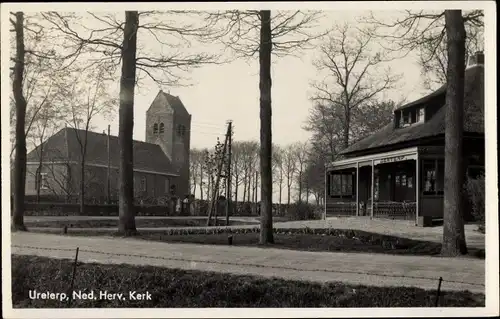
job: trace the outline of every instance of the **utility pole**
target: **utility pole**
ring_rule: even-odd
[[[229,217],[231,212],[232,202],[231,184],[232,180],[231,175],[232,150],[232,122],[230,119],[228,122],[228,153],[227,162],[226,183],[227,181],[226,190],[226,226],[229,226]]]
[[[111,196],[110,191],[110,125],[108,125],[107,140],[107,203],[110,204],[110,200]]]

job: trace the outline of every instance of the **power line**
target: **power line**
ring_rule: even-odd
[[[199,122],[195,121],[190,123],[192,123],[192,124],[196,125],[211,126],[220,127],[222,128],[226,126],[224,124],[220,124],[205,122]]]

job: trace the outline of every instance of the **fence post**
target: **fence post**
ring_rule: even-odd
[[[438,307],[439,303],[440,294],[441,286],[443,279],[444,278],[440,277],[439,280],[437,292],[436,294],[435,307]]]
[[[70,285],[69,294],[68,306],[71,307],[73,287],[74,287],[74,281],[76,273],[77,263],[78,259],[79,247],[76,248],[76,253],[74,261],[72,277]]]

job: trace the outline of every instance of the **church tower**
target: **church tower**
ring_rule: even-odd
[[[189,171],[190,149],[191,116],[179,98],[164,92],[160,91],[155,98],[146,113],[146,142],[159,145],[172,163],[172,173],[181,175],[175,182],[177,195],[182,196],[189,194]]]

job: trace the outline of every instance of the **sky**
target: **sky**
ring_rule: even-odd
[[[188,73],[190,87],[160,87],[152,81],[142,83],[141,88],[135,95],[134,126],[134,139],[143,141],[145,137],[145,113],[160,89],[171,94],[179,97],[192,117],[192,129],[191,142],[192,148],[212,147],[216,142],[217,137],[223,138],[227,120],[232,120],[235,134],[233,140],[259,140],[259,82],[257,61],[237,60],[228,64],[203,66]],[[313,59],[318,55],[318,48],[314,48],[300,52],[300,57],[291,56],[278,58],[273,56],[272,77],[272,116],[273,142],[282,145],[309,139],[309,133],[302,129],[312,104],[309,98],[313,92],[310,85],[311,81],[319,81],[323,75],[318,73],[312,63]],[[420,69],[417,63],[417,57],[411,54],[405,58],[393,61],[389,64],[392,70],[403,75],[397,90],[387,92],[383,98],[398,100],[402,97],[412,100],[425,94],[420,77]],[[357,17],[369,13],[361,11],[339,12],[326,12],[317,30],[327,29],[332,26],[331,21],[341,24],[345,22],[353,23]],[[96,131],[107,130],[107,125],[111,124],[111,134],[117,135],[118,131],[117,113],[113,120],[98,118],[92,123]],[[155,40],[146,43],[152,51],[161,49]],[[206,47],[207,50],[218,50],[218,46]]]

